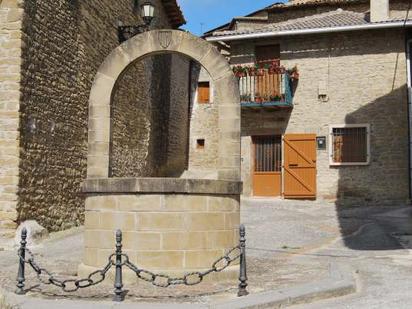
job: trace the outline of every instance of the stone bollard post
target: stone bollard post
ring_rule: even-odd
[[[242,224],[239,229],[240,237],[240,249],[241,253],[240,260],[240,268],[239,279],[240,283],[239,284],[238,297],[245,296],[249,294],[247,290],[247,286],[248,286],[247,282],[248,278],[247,279],[246,258],[246,245],[245,230],[245,226]]]
[[[23,227],[21,234],[21,238],[20,247],[18,251],[19,259],[19,266],[17,280],[17,288],[15,293],[19,295],[22,295],[26,293],[24,290],[25,274],[25,258],[26,248],[27,240],[26,242],[27,234],[27,229]]]
[[[120,302],[124,300],[124,296],[122,278],[122,234],[121,230],[117,230],[116,233],[116,258],[115,269],[116,267],[115,274],[115,283],[114,285],[115,289],[114,291],[115,295],[113,300],[117,302]]]

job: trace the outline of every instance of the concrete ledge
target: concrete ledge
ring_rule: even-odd
[[[82,191],[87,194],[102,193],[166,193],[177,193],[200,194],[214,194],[239,195],[242,191],[242,182],[234,181],[195,179],[165,178],[101,178],[97,179],[88,179],[82,183]]]
[[[146,303],[141,302],[137,303],[117,303],[104,301],[100,302],[94,301],[84,301],[52,300],[38,299],[27,296],[18,296],[12,293],[0,289],[0,309],[36,309],[53,308],[76,309],[98,308],[101,309],[118,308],[123,309],[167,309],[201,308],[217,309],[221,308],[240,309],[282,308],[293,305],[313,302],[318,300],[347,295],[356,292],[356,281],[351,270],[340,266],[336,264],[331,264],[330,276],[320,281],[278,290],[248,295],[249,296],[227,300],[212,300],[208,303]]]

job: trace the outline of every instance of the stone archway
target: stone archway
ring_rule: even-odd
[[[87,175],[88,179],[103,178],[109,178],[109,169],[111,117],[110,110],[113,94],[117,80],[129,65],[148,55],[163,53],[180,53],[200,63],[209,73],[214,84],[219,117],[218,124],[219,130],[218,163],[216,167],[218,179],[223,180],[240,180],[240,112],[238,84],[227,61],[214,46],[207,42],[186,32],[174,30],[154,30],[139,35],[125,42],[114,50],[106,59],[97,72],[91,91],[89,102],[89,117],[88,166]]]

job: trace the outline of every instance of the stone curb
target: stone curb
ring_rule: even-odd
[[[60,299],[50,300],[36,298],[25,296],[18,296],[12,293],[0,289],[0,309],[44,309],[48,308],[77,309],[111,309],[115,308],[124,309],[184,309],[188,308],[201,309],[247,309],[280,308],[298,304],[314,302],[314,301],[347,295],[357,291],[356,282],[352,269],[333,263],[330,266],[330,272],[328,277],[319,281],[273,291],[253,294],[244,297],[231,300],[212,301],[210,304],[188,303],[128,303],[100,302],[65,300]]]

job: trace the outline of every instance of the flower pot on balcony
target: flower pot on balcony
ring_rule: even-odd
[[[262,98],[260,96],[256,96],[255,99],[255,103],[260,103],[258,104],[262,103]]]
[[[257,76],[263,76],[265,73],[265,69],[261,68],[257,70]]]

